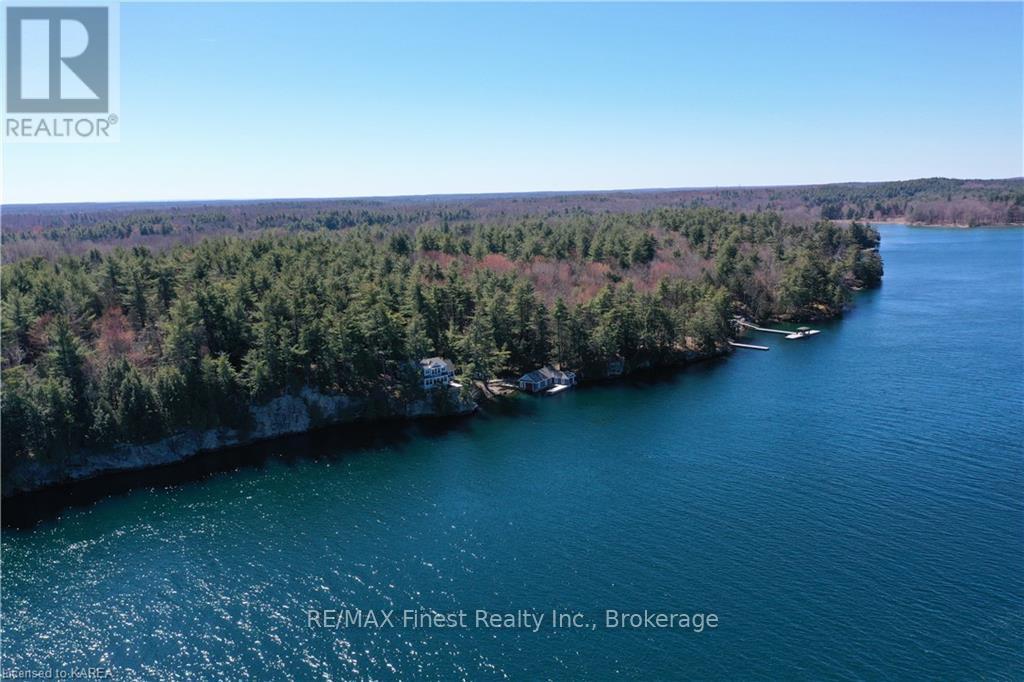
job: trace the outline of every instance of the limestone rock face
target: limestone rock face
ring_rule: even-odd
[[[222,428],[183,431],[154,442],[142,444],[122,444],[101,450],[81,450],[60,461],[39,459],[20,462],[4,474],[2,495],[32,491],[70,481],[88,478],[109,472],[134,470],[178,462],[203,452],[212,451],[303,432],[319,427],[366,419],[366,400],[342,395],[329,395],[306,387],[297,393],[280,396],[250,409],[249,423],[245,429]],[[444,410],[438,409],[436,401],[426,399],[390,406],[388,412],[379,417],[423,417],[468,414],[476,409],[476,403],[453,392]]]

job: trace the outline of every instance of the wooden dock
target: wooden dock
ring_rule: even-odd
[[[784,335],[788,339],[799,339],[820,333],[820,331],[806,327],[800,327],[797,331],[774,329],[757,326],[738,318],[734,320],[738,325],[761,332],[772,333]]]
[[[737,324],[757,331],[780,334],[785,335],[789,335],[793,333],[792,331],[766,328],[757,326],[742,320],[736,320]]]
[[[737,348],[742,348],[763,351],[768,351],[771,349],[769,347],[765,346],[750,344],[740,343],[729,340],[728,342],[730,346]]]

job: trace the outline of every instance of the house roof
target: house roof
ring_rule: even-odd
[[[433,357],[421,359],[420,364],[423,368],[433,367],[439,365],[443,365],[450,371],[454,371],[454,367],[453,363],[446,359],[439,357]]]
[[[532,371],[522,376],[519,381],[524,381],[532,383],[537,383],[547,379],[563,377],[567,375],[566,373],[547,366]]]
[[[542,381],[546,378],[542,373],[541,370],[534,370],[522,376],[519,381],[523,382],[534,383],[538,383]]]

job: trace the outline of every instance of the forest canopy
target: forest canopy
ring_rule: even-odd
[[[877,231],[863,224],[787,224],[777,212],[741,213],[703,207],[600,214],[577,211],[474,222],[450,215],[425,214],[419,224],[361,221],[345,226],[216,237],[155,251],[139,246],[55,258],[31,257],[3,265],[2,443],[6,462],[27,457],[61,457],[79,449],[153,440],[186,428],[244,427],[251,406],[308,386],[325,393],[404,401],[424,398],[417,360],[435,355],[451,359],[465,379],[511,376],[550,363],[598,377],[610,358],[621,358],[631,367],[662,365],[682,356],[714,353],[729,335],[732,314],[797,319],[838,315],[856,288],[877,283],[882,273]]]
[[[141,245],[158,250],[215,236],[332,231],[363,227],[409,228],[447,225],[452,228],[527,218],[544,219],[574,215],[638,214],[659,209],[720,208],[735,212],[756,213],[766,211],[778,213],[786,223],[810,226],[821,220],[848,221],[899,221],[917,224],[996,225],[1024,223],[1024,179],[976,180],[932,178],[906,181],[795,186],[684,189],[341,199],[315,199],[129,204],[79,204],[4,207],[2,240],[4,263],[35,255],[50,257]]]

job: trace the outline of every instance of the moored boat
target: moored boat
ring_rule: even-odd
[[[786,335],[786,339],[799,339],[820,333],[821,331],[804,326],[800,326],[795,332]]]

